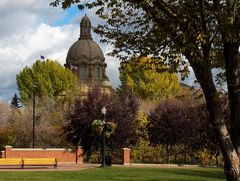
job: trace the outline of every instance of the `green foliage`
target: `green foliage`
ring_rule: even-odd
[[[104,124],[103,120],[94,120],[92,124],[93,130],[99,134],[100,136],[103,130],[105,131],[105,134],[107,138],[111,136],[110,135],[114,134],[116,126],[118,126],[115,123],[111,122],[105,122]]]
[[[0,131],[0,150],[4,150],[5,146],[7,145],[11,145],[12,141],[13,138],[11,136],[8,130],[6,129],[8,128],[1,128]]]
[[[21,99],[22,102],[26,102],[27,100],[32,98],[34,93],[38,96],[40,97],[46,95],[57,100],[59,98],[64,94],[66,94],[71,91],[75,88],[77,79],[76,77],[70,70],[66,69],[57,62],[55,61],[49,60],[43,61],[37,60],[33,65],[32,67],[26,67],[21,71],[17,74],[17,84]]]
[[[148,117],[144,112],[141,111],[140,110],[137,118],[136,121],[135,125],[136,123],[136,132],[138,139],[148,140],[147,126],[149,122]]]
[[[100,136],[101,134],[102,133],[104,124],[103,125],[103,120],[94,120],[92,123],[92,125],[93,131],[97,132]]]
[[[145,100],[149,100],[156,101],[163,100],[167,98],[170,98],[178,94],[180,90],[180,84],[177,75],[172,73],[169,73],[167,69],[163,64],[161,60],[147,57],[140,58],[134,58],[126,62],[122,62],[120,68],[120,78],[123,88],[126,87],[133,91],[136,95]]]
[[[132,158],[131,156],[132,162],[137,163],[164,163],[164,150],[162,146],[160,145],[156,147],[151,146],[150,142],[148,141],[142,140],[138,140],[137,144],[135,146],[131,147],[131,152]]]
[[[106,122],[104,126],[105,132],[106,137],[110,137],[113,133],[114,135],[117,126],[118,125],[112,122]]]

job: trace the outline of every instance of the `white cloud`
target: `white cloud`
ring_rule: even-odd
[[[113,57],[105,56],[106,61],[107,65],[106,73],[108,76],[111,83],[113,87],[118,87],[120,84],[119,76],[119,72],[118,68],[120,65],[120,61],[117,59]]]
[[[59,8],[53,8],[49,7],[49,2],[50,4],[51,0],[42,0],[38,1],[32,0],[1,0],[0,3],[0,19],[1,27],[0,38],[5,38],[11,36],[18,35],[22,35],[28,32],[29,27],[31,29],[38,26],[42,21],[48,22],[49,25],[57,16],[61,16],[61,12],[64,11]]]
[[[67,50],[75,40],[68,38],[77,33],[73,25],[64,26],[60,27],[52,27],[43,23],[36,27],[23,34],[15,35],[3,39],[0,44],[0,89],[1,89],[5,89],[9,91],[9,87],[15,88],[17,86],[14,86],[16,81],[15,78],[17,73],[26,66],[31,66],[34,61],[40,58],[40,55],[43,55],[49,58],[59,60],[63,65],[66,55]],[[12,95],[13,95],[16,90],[12,90]],[[4,94],[4,90],[0,92]]]
[[[0,40],[0,100],[4,100],[8,101],[12,97],[16,91],[16,74],[24,67],[28,65],[29,67],[42,53],[51,54],[47,52],[55,51],[60,48],[58,42],[62,44],[67,46],[69,42],[65,41],[66,37],[71,35],[73,29],[70,24],[68,27],[61,27],[57,28],[47,25],[43,22],[46,17],[54,14],[58,14],[62,10],[51,8],[50,9],[48,1],[43,0],[37,2],[34,0],[14,0],[10,1],[6,0],[0,0],[0,23],[1,23]],[[67,48],[64,45],[63,48]],[[65,28],[67,31],[65,32]]]
[[[58,8],[50,8],[48,1],[43,0],[39,1],[31,0],[14,0],[10,1],[6,0],[0,0],[0,21],[1,25],[0,38],[0,100],[9,101],[16,91],[16,74],[26,66],[30,66],[34,63],[36,59],[39,59],[41,54],[50,59],[58,60],[63,66],[69,48],[79,38],[79,24],[82,16],[78,17],[75,23],[63,26],[56,26],[58,27],[51,26],[56,18],[60,18],[64,16],[63,11]],[[113,85],[116,86],[119,84],[118,75],[118,70],[119,62],[112,58],[106,57],[106,60],[108,64],[107,73]],[[88,14],[94,25],[100,20],[94,17],[90,11]],[[105,55],[110,48],[107,45],[99,44],[102,48]],[[99,37],[93,33],[94,40],[99,43]]]
[[[26,66],[31,66],[37,58],[38,60],[42,54],[47,58],[57,60],[63,65],[65,62],[67,52],[70,47],[79,37],[79,24],[83,14],[73,18],[70,24],[62,26],[52,26],[56,20],[64,19],[65,12],[59,8],[53,8],[49,6],[50,0],[42,0],[38,1],[32,0],[0,0],[0,21],[1,25],[0,38],[0,100],[9,101],[17,90],[16,81],[16,74]],[[116,87],[120,84],[118,68],[120,64],[119,60],[115,58],[106,56],[112,49],[112,47],[106,44],[99,43],[100,37],[93,33],[92,35],[95,42],[97,42],[102,49],[105,55],[107,65],[107,74],[113,86]],[[104,21],[98,18],[95,14],[95,8],[87,11],[86,12],[90,19],[93,26],[104,23]],[[185,81],[191,84],[195,80],[194,75],[190,74],[189,79]]]

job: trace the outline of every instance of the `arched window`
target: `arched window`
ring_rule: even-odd
[[[88,70],[86,65],[81,65],[80,68],[80,78],[87,78],[88,74]]]
[[[96,69],[95,76],[98,81],[101,77],[101,71],[99,66],[97,66]]]

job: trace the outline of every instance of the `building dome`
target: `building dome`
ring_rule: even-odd
[[[103,53],[101,49],[93,40],[89,39],[83,39],[79,38],[79,40],[74,43],[70,48],[67,55],[66,63],[69,64],[73,64],[90,63],[94,63],[98,62],[100,63],[104,61],[104,57]]]
[[[80,81],[80,84],[102,84],[103,81],[108,79],[105,72],[107,65],[106,66],[104,55],[101,49],[96,42],[94,42],[91,36],[91,23],[88,17],[85,15],[82,19],[80,23],[80,36],[79,38],[70,48],[67,55],[65,67],[66,67],[74,71],[78,77]]]
[[[88,17],[85,15],[82,19],[80,25],[80,36],[78,40],[71,46],[68,52],[66,60],[67,65],[74,64],[79,65],[77,64],[86,63],[93,63],[98,62],[100,63],[104,61],[104,57],[103,53],[101,49],[97,44],[97,43],[92,40],[91,33],[91,23]]]

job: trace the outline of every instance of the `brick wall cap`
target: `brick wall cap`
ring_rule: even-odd
[[[59,148],[14,148],[11,150],[16,151],[73,151],[71,149]]]
[[[12,146],[8,145],[6,145],[5,148],[12,148]]]

